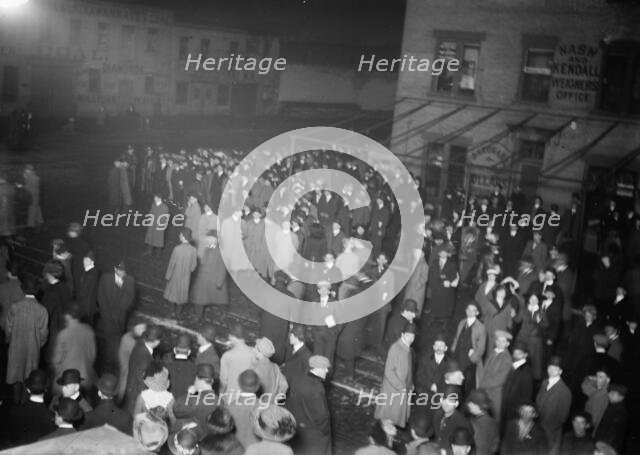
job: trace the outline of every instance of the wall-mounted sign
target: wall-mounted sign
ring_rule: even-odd
[[[551,88],[551,99],[553,104],[571,107],[590,107],[595,104],[597,94],[600,88],[600,76],[601,52],[598,44],[574,43],[561,43],[556,50],[552,69]]]

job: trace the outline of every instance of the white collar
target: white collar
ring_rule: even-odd
[[[552,387],[561,379],[559,375],[558,377],[550,378],[548,379],[547,390],[548,390]]]
[[[35,296],[31,294],[25,294],[25,298],[30,298],[35,299]]]
[[[618,303],[624,299],[625,297],[622,295],[616,295],[616,298],[614,303]]]
[[[93,269],[94,267],[95,269],[95,264],[92,264],[89,268],[85,267],[83,267],[84,271],[87,272]]]
[[[198,352],[201,353],[205,351],[211,347],[212,345],[212,343],[207,343],[202,345],[198,348]]]
[[[62,422],[56,426],[58,426],[58,428],[72,429],[73,427],[73,425],[69,423],[65,422]]]
[[[439,363],[440,363],[444,357],[445,355],[445,353],[440,354],[436,353],[434,353],[434,358],[438,364]]]
[[[151,347],[145,342],[144,344],[146,348],[149,352],[152,356],[153,354],[154,349]]]
[[[473,317],[475,318],[466,318],[466,323],[467,327],[469,327],[473,325],[477,319],[477,318]]]
[[[302,342],[297,345],[293,345],[292,348],[292,352],[295,353],[304,346],[304,342],[303,344]]]
[[[513,368],[516,369],[517,369],[525,363],[527,359],[525,358],[526,359],[521,359],[513,362]]]
[[[505,351],[506,350],[502,349],[495,348],[494,350],[496,354],[499,354]]]
[[[80,392],[79,391],[77,392],[73,395],[69,397],[69,398],[73,400],[77,400],[80,395]]]
[[[40,403],[44,403],[44,396],[42,395],[30,395],[29,399],[31,402]]]

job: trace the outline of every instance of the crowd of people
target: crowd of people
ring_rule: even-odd
[[[13,446],[108,423],[133,436],[149,451],[176,453],[280,453],[325,454],[332,452],[332,421],[325,385],[340,364],[343,381],[356,378],[356,361],[368,352],[385,362],[369,442],[355,453],[466,453],[615,454],[631,449],[628,401],[634,397],[638,358],[637,320],[640,308],[640,217],[632,210],[621,214],[613,198],[599,216],[598,265],[577,269],[582,256],[582,203],[576,194],[564,213],[554,203],[547,208],[539,196],[530,201],[517,188],[507,195],[499,185],[490,194],[467,197],[449,190],[438,205],[428,200],[417,179],[405,182],[398,172],[399,185],[416,185],[422,200],[399,201],[372,165],[334,151],[309,151],[282,160],[274,150],[276,164],[254,184],[227,185],[231,173],[249,165],[240,153],[199,149],[174,153],[149,147],[140,155],[131,147],[114,162],[107,179],[110,209],[117,214],[151,203],[151,215],[184,216],[184,226],[147,225],[144,255],[155,261],[167,260],[163,298],[172,304],[177,321],[192,307],[202,325],[195,340],[183,333],[168,345],[161,329],[135,316],[135,282],[124,260],[115,262],[100,276],[92,248],[79,223],[71,223],[64,239],[53,240],[53,257],[44,267],[40,284],[22,274],[7,247],[0,262],[2,321],[6,342],[7,423],[5,443]],[[217,327],[204,322],[208,305],[231,305],[228,278],[249,280],[251,267],[273,288],[296,299],[318,303],[310,309],[323,317],[329,303],[356,295],[382,278],[379,300],[397,297],[366,317],[351,322],[304,326],[258,309],[259,334],[252,347],[241,324],[227,328],[226,351],[216,344]],[[366,187],[367,195],[347,184],[340,195],[321,187],[305,194],[301,182],[281,184],[300,171],[317,168],[334,169],[349,174]],[[536,229],[528,225],[478,226],[468,214],[558,214],[561,223]],[[297,253],[313,265],[314,285],[283,269],[296,271]],[[415,226],[402,226],[398,204],[407,204],[412,212],[424,211],[424,221]],[[226,219],[217,218],[223,197],[246,201]],[[418,232],[422,241],[401,251],[398,247],[401,228]],[[343,201],[351,196],[370,203],[352,211]],[[245,249],[248,260],[231,253],[232,261],[223,261],[223,250]],[[394,276],[410,272],[406,286],[397,290]],[[389,270],[390,261],[399,256],[405,268]],[[276,246],[277,261],[266,246],[269,235]],[[290,190],[297,196],[294,207],[284,204]],[[207,395],[226,398],[205,404]],[[457,320],[456,308],[464,307],[464,318]],[[242,232],[242,245],[234,244],[237,231]],[[2,235],[10,237],[16,232],[8,226]],[[426,404],[415,397],[431,396]]]

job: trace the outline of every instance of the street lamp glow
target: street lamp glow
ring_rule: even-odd
[[[28,3],[30,1],[28,0],[0,0],[0,9],[14,9],[22,6]]]

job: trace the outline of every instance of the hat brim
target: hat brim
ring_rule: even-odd
[[[170,452],[174,455],[183,455],[183,452],[179,450],[176,446],[175,441],[175,437],[176,433],[170,433],[167,440],[167,446]],[[194,451],[193,451],[191,455],[200,455],[200,448],[196,447]]]
[[[264,440],[276,442],[285,442],[291,439],[295,436],[295,432],[289,432],[285,434],[281,435],[277,435],[267,431],[260,426],[259,421],[260,413],[253,418],[253,425],[254,433],[259,437]]]

